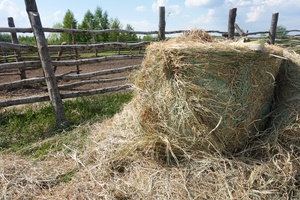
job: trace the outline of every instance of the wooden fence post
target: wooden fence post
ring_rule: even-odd
[[[234,8],[229,10],[228,26],[228,39],[234,39],[235,33],[235,28],[234,23],[235,25],[236,16],[237,8]]]
[[[271,44],[275,44],[276,32],[277,28],[278,16],[279,18],[279,13],[273,13],[272,16],[271,24],[269,34],[269,43]]]
[[[159,41],[164,40],[165,40],[165,29],[166,25],[165,18],[165,7],[159,7],[159,24],[158,37]]]
[[[64,50],[62,47],[58,52],[57,55],[56,61],[59,61],[61,58],[63,54]],[[57,68],[57,66],[54,66],[54,74],[56,72]],[[67,43],[64,42],[62,43],[61,44],[61,45],[65,45]]]
[[[67,122],[63,108],[62,100],[59,92],[57,82],[55,77],[54,68],[49,54],[47,42],[45,36],[40,18],[35,0],[25,0],[26,8],[31,25],[36,41],[38,51],[44,73],[49,95],[50,100],[52,104],[55,114],[56,122],[58,125],[67,126]]]
[[[74,32],[72,34],[72,41],[73,45],[76,45],[76,36]],[[73,52],[74,52],[75,56],[75,60],[78,60],[79,57],[77,48],[75,48]],[[79,74],[80,74],[80,72],[79,65],[76,65],[76,73]],[[73,29],[77,28],[75,27],[75,23],[73,22],[71,26],[72,30]]]
[[[15,32],[11,32],[11,37],[13,45],[14,44],[19,44],[18,37],[17,39],[17,34]],[[14,52],[16,57],[16,62],[18,62],[22,61],[21,54],[21,52],[17,50]],[[20,68],[19,67],[20,76],[21,80],[26,79],[26,74],[24,69]],[[8,17],[8,26],[11,27],[15,27],[14,21],[12,17]]]

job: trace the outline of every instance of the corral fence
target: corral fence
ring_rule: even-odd
[[[31,25],[31,28],[16,28],[12,17],[8,17],[8,21],[9,27],[0,27],[0,32],[6,32],[11,33],[12,43],[8,43],[0,42],[0,50],[5,53],[0,57],[1,61],[0,66],[0,77],[11,76],[18,76],[18,79],[10,82],[0,82],[0,92],[15,90],[22,88],[29,88],[33,86],[41,85],[45,86],[44,90],[49,92],[26,97],[19,97],[15,99],[0,100],[0,108],[9,106],[39,102],[50,100],[54,109],[57,123],[62,124],[66,122],[62,108],[62,99],[90,95],[100,94],[128,89],[132,86],[123,82],[127,79],[126,75],[107,78],[108,75],[119,74],[139,68],[140,64],[118,67],[117,69],[113,67],[86,73],[84,69],[87,65],[95,64],[101,66],[101,62],[134,59],[141,63],[143,56],[143,51],[150,42],[145,41],[141,41],[130,43],[118,42],[87,44],[76,44],[75,34],[89,34],[94,36],[107,33],[122,33],[142,35],[157,35],[159,40],[166,40],[166,35],[179,34],[188,30],[166,31],[165,14],[165,7],[159,7],[159,22],[157,31],[132,31],[115,29],[97,30],[59,29],[42,27],[35,0],[25,0],[26,8]],[[276,30],[279,13],[273,13],[269,31],[253,32],[252,33],[244,32],[235,22],[237,8],[229,9],[228,27],[228,31],[211,30],[206,32],[228,39],[233,39],[237,37],[244,37],[265,34],[267,42],[271,44],[275,43]],[[44,32],[55,33],[69,33],[72,37],[72,44],[47,45]],[[36,40],[36,46],[25,45],[18,42],[17,33],[33,33]],[[96,56],[92,58],[80,58],[80,54],[87,51],[94,51]],[[27,74],[30,70],[39,70],[42,72],[41,76],[29,78]],[[111,51],[112,49],[117,53],[113,55],[98,56],[98,52]],[[96,84],[96,88],[80,90],[75,89],[89,84]],[[124,83],[110,87],[102,87],[103,83],[120,82]],[[23,56],[27,54],[38,54],[39,60],[33,60],[29,57]],[[296,46],[300,44],[297,40],[300,35],[294,35],[292,39],[296,41],[290,44]],[[63,67],[70,67],[70,70],[63,73],[59,73],[59,69]],[[288,30],[285,32],[300,32],[300,30]],[[126,53],[121,53],[119,49],[127,49]]]

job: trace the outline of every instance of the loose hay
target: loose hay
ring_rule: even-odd
[[[274,94],[274,101],[273,108],[269,122],[269,126],[265,134],[273,136],[273,141],[278,139],[285,146],[290,148],[299,149],[300,141],[300,122],[299,118],[300,108],[300,57],[298,54],[289,52],[285,50],[282,54],[287,58],[282,64],[280,71],[276,79],[276,86]]]
[[[281,88],[289,89],[290,77],[282,79],[277,73],[285,67],[298,70],[299,64],[297,55],[289,54],[280,48],[266,45],[263,52],[253,52],[245,44],[212,42],[207,34],[200,31],[196,37],[189,33],[168,42],[156,43],[149,46],[141,70],[137,71],[133,77],[135,88],[134,99],[124,107],[123,111],[101,124],[95,124],[85,151],[77,157],[69,154],[78,165],[78,172],[67,184],[56,184],[45,190],[33,190],[40,198],[63,199],[260,199],[300,199],[300,194],[298,137],[300,129],[296,118],[298,98],[289,99],[285,96],[297,97],[294,89],[283,94]],[[276,131],[278,137],[270,147],[266,140],[256,144],[257,151],[267,147],[268,150],[274,149],[264,161],[259,157],[246,157],[248,149],[252,147],[248,143],[262,139],[261,134],[270,135]],[[6,189],[10,189],[6,186],[1,188],[5,193],[0,198],[21,197],[12,195],[21,186],[15,185],[9,194]],[[290,115],[280,116],[282,123],[277,121],[281,109],[291,109],[296,111]],[[2,172],[0,183],[6,183],[7,176]],[[274,90],[274,86],[281,84],[282,80],[289,83]],[[59,166],[52,165],[55,172]],[[286,66],[286,59],[292,62]],[[18,176],[26,174],[23,170]],[[33,180],[40,180],[35,175]],[[29,189],[23,193],[33,192]]]

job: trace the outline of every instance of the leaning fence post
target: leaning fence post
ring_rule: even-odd
[[[234,23],[235,25],[236,16],[237,8],[234,8],[229,10],[228,26],[228,39],[234,39],[235,33],[235,28]]]
[[[275,44],[275,40],[276,36],[277,25],[279,13],[273,13],[272,16],[271,25],[269,33],[269,43],[271,44]]]
[[[159,23],[158,38],[160,40],[165,40],[165,29],[166,25],[165,18],[165,7],[161,6],[163,7],[159,7]]]
[[[56,123],[59,125],[67,126],[67,122],[63,108],[62,100],[59,92],[57,83],[51,58],[49,54],[47,42],[45,36],[40,18],[35,0],[25,0],[26,8],[27,13],[31,24],[36,41],[38,51],[41,63],[43,69],[48,90],[49,96],[51,102],[55,113]]]
[[[17,33],[15,32],[11,32],[11,37],[13,45],[14,44],[19,44],[18,38],[17,37]],[[26,79],[26,74],[25,69],[19,68],[20,76],[21,80]],[[16,62],[18,62],[22,61],[21,54],[21,52],[17,50],[14,52],[16,57]],[[12,17],[8,17],[8,26],[11,27],[15,27],[14,21]]]

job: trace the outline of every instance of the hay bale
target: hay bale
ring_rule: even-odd
[[[137,90],[135,97],[140,102],[138,110],[141,110],[138,117],[145,135],[157,135],[168,140],[178,152],[198,150],[208,152],[234,152],[244,147],[249,139],[255,135],[264,125],[264,117],[269,114],[274,86],[274,80],[279,70],[282,59],[270,56],[271,47],[262,52],[253,51],[246,46],[242,46],[226,42],[211,42],[190,40],[186,36],[165,42],[149,45],[141,70],[134,76]]]
[[[271,136],[271,142],[277,142],[278,139],[283,145],[288,146],[300,146],[300,122],[299,118],[300,108],[300,55],[293,53],[289,52],[285,50],[283,54],[286,59],[282,64],[280,70],[276,79],[276,85],[274,95],[274,99],[273,108],[270,117],[269,123],[267,129],[264,133],[269,140]]]

